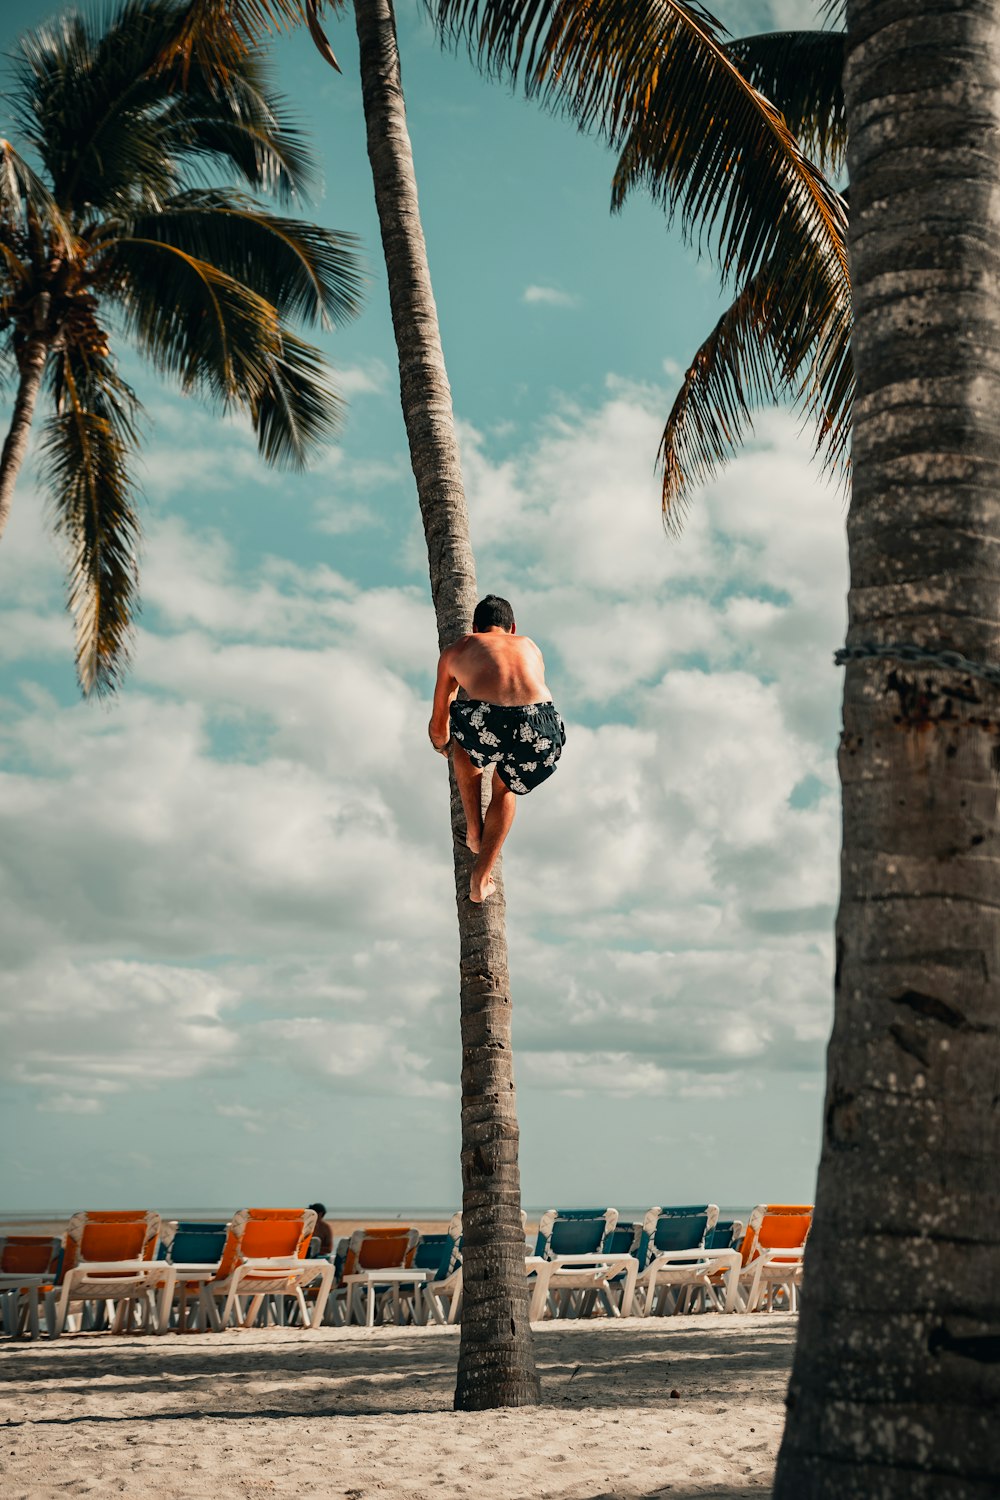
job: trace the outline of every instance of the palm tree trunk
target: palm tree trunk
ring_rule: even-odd
[[[534,1404],[540,1399],[528,1315],[518,1162],[518,1134],[511,1048],[511,1015],[502,883],[495,898],[476,906],[468,898],[471,857],[465,845],[461,802],[452,776],[451,809],[460,941],[462,1064],[462,1139],[464,1302],[455,1407],[463,1410]],[[402,405],[428,551],[431,586],[441,646],[469,630],[476,597],[475,572],[451,401],[428,268],[402,90],[392,0],[355,0],[364,110],[399,361]]]
[[[28,449],[32,421],[44,373],[49,347],[48,335],[34,334],[25,344],[19,367],[19,382],[10,427],[0,455],[0,539],[3,535],[10,515],[15,484]]]
[[[987,679],[940,665],[867,658],[847,667],[840,763],[843,794],[842,892],[837,928],[836,996],[815,1223],[806,1257],[803,1308],[775,1492],[777,1500],[967,1500],[996,1495],[1000,1457],[1000,907],[997,777],[1000,764],[1000,689]],[[849,7],[847,86],[858,395],[854,428],[854,489],[848,525],[851,571],[849,643],[949,648],[986,665],[1000,661],[1000,16],[994,3],[931,4],[924,0],[855,0]]]

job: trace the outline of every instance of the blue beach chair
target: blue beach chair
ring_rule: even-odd
[[[169,1221],[162,1224],[157,1259],[177,1268],[171,1323],[181,1332],[198,1327],[200,1313],[199,1290],[213,1275],[221,1259],[226,1240],[228,1226],[227,1222]],[[193,1322],[188,1324],[188,1299],[194,1300],[195,1314]]]
[[[718,1207],[713,1204],[650,1208],[643,1221],[637,1251],[640,1267],[637,1283],[643,1316],[691,1310],[696,1296],[710,1293],[713,1284],[711,1278],[722,1272],[728,1273],[727,1300],[734,1306],[740,1259],[738,1252],[730,1248],[709,1248],[707,1241],[718,1221]]]
[[[534,1256],[526,1258],[526,1266],[531,1284],[530,1319],[534,1321],[541,1319],[547,1310],[553,1316],[579,1314],[585,1304],[591,1308],[599,1295],[611,1316],[629,1315],[639,1263],[630,1252],[612,1251],[609,1243],[617,1225],[617,1209],[607,1209],[549,1210],[540,1218]],[[623,1276],[620,1303],[616,1297],[612,1283]]]
[[[454,1323],[458,1320],[462,1297],[462,1214],[456,1212],[444,1233],[424,1235],[417,1247],[414,1266],[432,1273],[419,1289],[420,1296],[413,1299],[418,1321],[425,1324],[432,1318],[437,1324]]]

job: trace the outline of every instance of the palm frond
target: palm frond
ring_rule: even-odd
[[[89,20],[72,13],[22,36],[14,62],[13,108],[22,130],[45,164],[54,197],[64,210],[115,209],[136,205],[138,191],[147,202],[168,195],[178,187],[176,164],[163,153],[157,125],[157,108],[165,99],[166,84],[152,70],[177,27],[177,9],[171,0],[123,0],[108,18]]]
[[[103,271],[128,333],[160,372],[177,377],[185,390],[199,389],[225,406],[250,404],[266,386],[272,362],[281,355],[281,330],[277,312],[269,301],[206,261],[160,239],[125,235],[102,243],[102,254],[112,257],[112,269]]]
[[[129,464],[137,443],[138,398],[105,358],[88,356],[71,348],[63,350],[53,366],[55,413],[45,426],[41,441],[42,472],[50,492],[57,530],[67,544],[69,569],[68,605],[75,621],[77,674],[83,694],[109,695],[120,684],[127,668],[137,606],[139,525]]]
[[[836,177],[844,171],[847,137],[847,124],[842,82],[846,43],[844,32],[820,31],[778,32],[737,38],[726,45],[725,51],[753,86],[775,105],[809,157],[825,172]]]
[[[46,184],[8,140],[0,139],[0,230],[15,234],[24,230],[30,215],[55,244],[68,249],[72,242],[72,232]]]
[[[620,154],[611,196],[615,208],[640,183],[679,218],[687,235],[713,252],[725,277],[743,285],[769,265],[792,266],[809,282],[809,295],[834,309],[851,305],[845,242],[846,219],[840,198],[805,155],[777,109],[754,88],[726,52],[722,27],[696,0],[496,0],[430,0],[439,30],[455,41],[464,37],[481,68],[522,81],[528,95],[570,114],[583,129],[596,128]]]
[[[158,213],[134,217],[127,227],[128,237],[168,244],[243,284],[275,307],[280,317],[323,323],[345,321],[357,315],[361,305],[363,280],[355,238],[305,222],[269,214],[250,199],[231,192],[211,189],[190,191],[166,202]]]
[[[177,156],[186,168],[203,165],[208,169],[233,168],[249,188],[272,195],[286,203],[306,195],[315,181],[316,166],[311,147],[279,94],[269,87],[255,57],[249,53],[238,65],[231,66],[221,86],[198,69],[192,71],[183,89],[161,114],[159,121],[164,151]]]
[[[329,369],[320,351],[284,329],[281,352],[271,363],[263,390],[252,406],[251,413],[260,452],[267,462],[280,467],[300,469],[306,466],[311,455],[340,431],[343,404],[331,386]]]
[[[254,50],[274,31],[291,30],[306,21],[317,45],[334,68],[340,70],[321,25],[320,16],[327,0],[190,0],[182,29],[173,47],[171,57],[186,68],[194,64],[205,67],[223,77],[229,65],[228,59],[241,50]],[[328,0],[332,10],[343,9],[344,0]]]
[[[827,321],[819,309],[795,296],[794,283],[767,269],[746,285],[696,353],[668,417],[658,453],[663,475],[662,502],[666,527],[678,533],[692,488],[709,480],[738,451],[747,433],[753,430],[753,410],[784,400],[794,403],[816,430],[816,448],[826,470],[847,473],[854,390],[849,320]]]

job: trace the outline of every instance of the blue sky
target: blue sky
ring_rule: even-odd
[[[305,477],[266,472],[247,433],[155,380],[123,353],[150,412],[144,470],[143,610],[130,681],[110,708],[78,700],[60,570],[33,470],[24,472],[0,555],[0,1119],[4,1142],[0,1197],[6,1209],[297,1201],[320,1195],[330,1206],[457,1204],[459,1195],[457,951],[443,767],[424,740],[436,640],[402,422],[361,115],[352,25],[331,28],[345,76],[334,78],[300,36],[277,42],[274,63],[321,153],[325,183],[314,217],[362,237],[371,277],[363,317],[325,342],[351,406],[342,437]],[[790,416],[765,413],[747,453],[697,499],[682,540],[667,540],[660,525],[655,451],[677,378],[720,307],[714,274],[644,200],[609,216],[611,158],[603,147],[440,51],[414,0],[400,0],[400,42],[423,217],[462,445],[481,587],[510,595],[522,627],[541,643],[571,738],[559,775],[521,808],[505,864],[526,1203],[802,1200],[813,1192],[830,991],[839,812],[834,758],[841,686],[830,656],[842,639],[846,582],[843,496],[821,484]],[[814,13],[806,0],[747,0],[716,8],[740,31],[803,23]],[[53,7],[18,0],[4,9],[5,46]]]

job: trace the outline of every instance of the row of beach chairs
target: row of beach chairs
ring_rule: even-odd
[[[460,1317],[462,1298],[462,1224],[456,1213],[444,1233],[426,1234],[402,1225],[359,1228],[328,1257],[320,1256],[312,1209],[244,1209],[226,1223],[161,1221],[154,1211],[83,1212],[73,1216],[62,1238],[11,1235],[0,1241],[0,1303],[4,1330],[11,1336],[58,1336],[67,1330],[192,1331],[275,1323],[317,1328],[322,1324],[453,1323]],[[797,1308],[804,1248],[813,1215],[811,1205],[757,1205],[746,1221],[720,1221],[717,1206],[652,1207],[640,1221],[622,1221],[614,1208],[548,1210],[525,1248],[531,1320],[603,1314],[612,1317],[703,1311],[748,1312]]]

